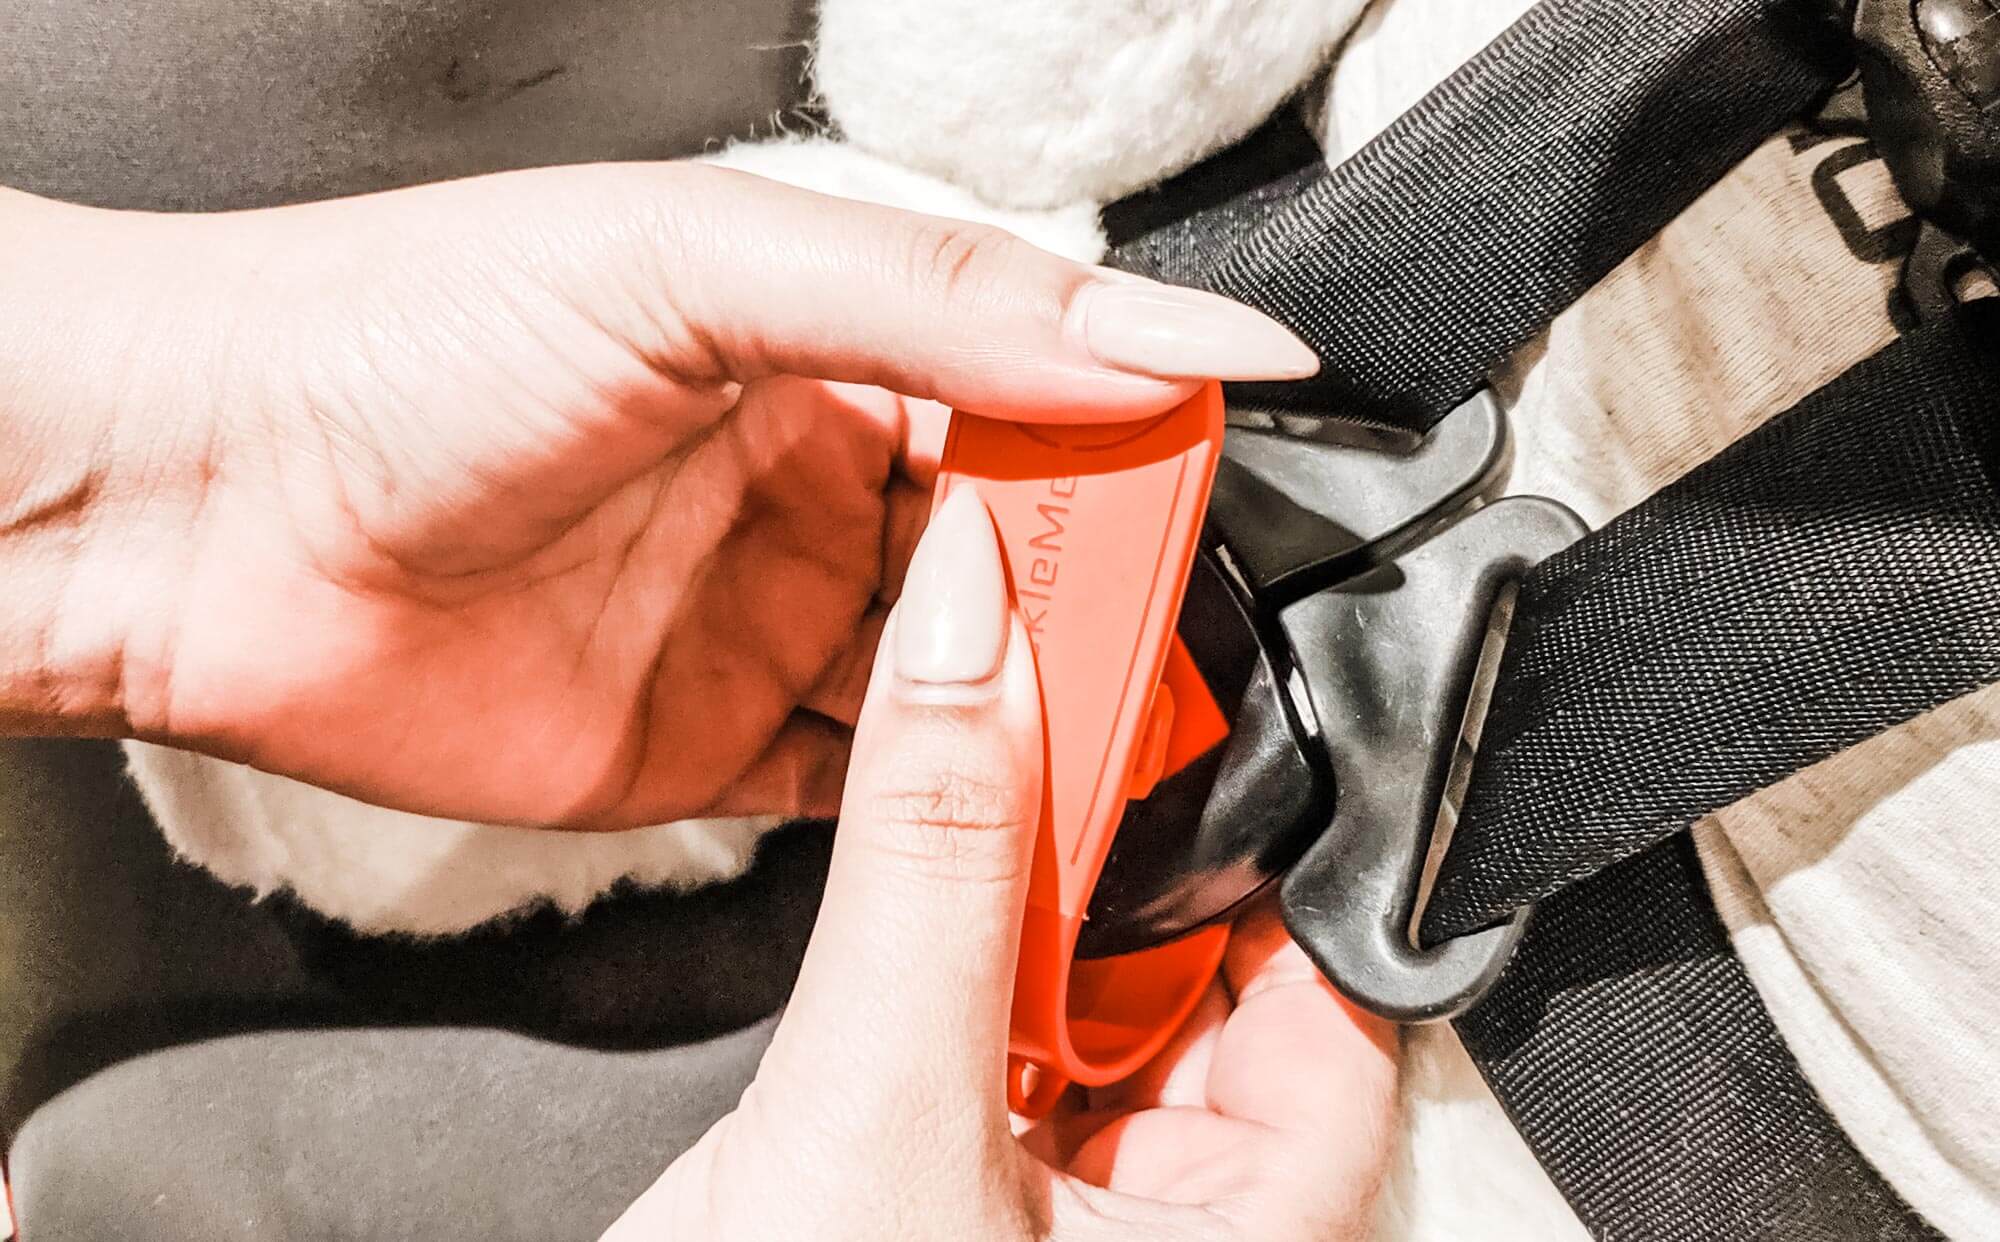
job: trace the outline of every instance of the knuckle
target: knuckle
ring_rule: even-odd
[[[975,295],[1014,266],[1023,244],[1011,234],[997,227],[956,221],[934,221],[920,226],[912,242],[912,266],[916,272],[935,282],[945,298],[954,299]]]
[[[954,773],[918,783],[891,787],[879,795],[878,812],[882,822],[915,830],[944,830],[949,832],[1005,830],[1019,826],[1022,818],[1018,793],[1001,784],[974,776]]]
[[[872,809],[876,827],[871,835],[877,849],[919,874],[958,879],[1004,879],[1019,869],[1023,835],[1032,827],[1033,812],[1019,790],[1000,783],[960,774],[918,784],[891,787],[878,794]]]

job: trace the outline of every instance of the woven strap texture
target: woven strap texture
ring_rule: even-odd
[[[1454,1024],[1464,1044],[1529,1145],[1594,1237],[1628,1242],[1747,1239],[1840,1242],[1934,1239],[1940,1235],[1908,1208],[1829,1117],[1758,998],[1709,899],[1691,837],[1683,834],[1566,890],[1539,909],[1511,965],[1485,1001]]]
[[[1462,814],[1425,916],[1425,939],[1438,940],[1491,924],[1771,783],[2000,676],[2000,501],[1992,485],[2000,407],[2000,318],[1989,300],[1902,338],[1643,503],[1536,568],[1523,583]]]
[[[1510,971],[1457,1028],[1510,1115],[1593,1235],[1610,1239],[1936,1237],[1870,1166],[1824,1109],[1758,999],[1718,919],[1684,828],[1702,813],[1992,678],[1996,527],[1985,411],[1994,410],[1992,315],[1976,311],[1898,345],[1535,574],[1523,590],[1468,802],[1423,931],[1431,938],[1484,925],[1525,901],[1541,902]],[[1330,170],[1300,160],[1293,122],[1275,122],[1238,150],[1106,215],[1122,265],[1231,294],[1290,324],[1322,354],[1323,376],[1303,385],[1236,387],[1232,402],[1425,430],[1473,390],[1506,357],[1843,73],[1845,49],[1824,8],[1776,0],[1547,0],[1351,160]]]
[[[1539,900],[1528,935],[1496,991],[1457,1024],[1471,1054],[1556,1181],[1599,1237],[1916,1238],[1936,1236],[1863,1160],[1815,1098],[1730,949],[1684,829],[1710,812],[1922,711],[2000,677],[2000,504],[1995,472],[2000,417],[2000,302],[1991,302],[1909,335],[1609,525],[1542,564],[1524,582],[1470,788],[1424,922],[1427,937],[1445,937]]]
[[[1425,430],[1483,385],[1492,370],[1846,71],[1846,46],[1824,5],[1808,0],[1550,0],[1533,9],[1399,120],[1346,161],[1266,182],[1210,206],[1190,192],[1196,211],[1148,236],[1121,239],[1120,260],[1135,269],[1226,293],[1273,314],[1320,352],[1323,371],[1307,384],[1237,386],[1236,402]]]

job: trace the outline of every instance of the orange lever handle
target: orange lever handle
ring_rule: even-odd
[[[1129,1075],[1157,1053],[1191,1012],[1219,964],[1228,931],[1218,926],[1142,952],[1082,962],[1074,957],[1078,931],[1128,797],[1141,795],[1176,764],[1175,696],[1161,685],[1221,446],[1224,410],[1219,385],[1210,382],[1185,403],[1151,420],[1111,425],[1018,424],[955,413],[944,453],[937,496],[958,485],[974,485],[994,517],[1014,599],[1028,629],[1043,697],[1047,766],[1012,1014],[1009,1097],[1017,1112],[1045,1112],[1070,1082],[1099,1086]],[[1196,721],[1189,726],[1211,732],[1218,722]]]

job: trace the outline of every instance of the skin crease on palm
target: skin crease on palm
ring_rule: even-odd
[[[1060,260],[998,233],[791,190],[710,168],[628,165],[541,170],[251,214],[167,217],[90,211],[0,191],[0,229],[34,240],[0,268],[0,633],[0,732],[141,737],[239,760],[404,810],[492,821],[607,829],[706,812],[841,813],[828,884],[797,989],[742,1105],[669,1169],[611,1236],[728,1239],[1324,1239],[1358,1237],[1384,1161],[1394,1076],[1393,1037],[1336,998],[1266,909],[1238,924],[1222,979],[1177,1042],[1140,1075],[1026,1128],[1009,1117],[1001,1087],[1013,974],[1043,777],[1039,689],[984,506],[954,494],[924,531],[946,405],[1005,418],[1100,421],[1144,417],[1183,399],[1200,379],[1296,379],[1318,363],[1284,328],[1234,303]],[[965,677],[927,676],[970,652]]]

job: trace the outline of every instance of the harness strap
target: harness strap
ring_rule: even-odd
[[[1161,183],[1105,206],[1100,218],[1116,266],[1163,281],[1199,286],[1218,260],[1312,186],[1330,175],[1318,140],[1295,106],[1283,106],[1247,137]]]
[[[1596,1237],[1936,1238],[1857,1151],[1804,1078],[1728,943],[1684,828],[1701,815],[2000,674],[2000,522],[1990,410],[2000,407],[2000,315],[1977,309],[1911,336],[1536,573],[1523,588],[1467,799],[1422,931],[1429,941],[1489,925],[1540,899],[1510,969],[1456,1028],[1515,1124]],[[1236,296],[1286,321],[1322,354],[1323,375],[1306,385],[1238,387],[1233,404],[1428,429],[1501,362],[1843,73],[1842,6],[1775,0],[1547,0],[1377,139],[1334,170],[1238,156],[1237,186],[1265,171],[1247,194],[1190,193],[1197,211],[1123,240],[1120,263]]]
[[[1462,811],[1423,921],[1423,939],[1435,943],[1504,919],[1783,777],[2000,677],[2000,313],[2000,306],[1972,302],[1957,314],[1907,335],[1642,503],[1535,568],[1523,582]]]
[[[1710,899],[1690,836],[1679,836],[1607,869],[1540,906],[1512,963],[1484,1002],[1455,1023],[1456,1031],[1517,1128],[1594,1238],[1621,1240],[1782,1239],[1788,1242],[1893,1242],[1941,1237],[1909,1208],[1858,1151],[1825,1109],[1778,1033],[1736,955]]]
[[[1263,309],[1294,329],[1323,358],[1320,376],[1303,384],[1236,386],[1232,402],[1427,430],[1481,387],[1494,369],[1775,131],[1837,83],[1849,64],[1837,6],[1817,0],[1557,0],[1538,5],[1352,158],[1272,181],[1124,245],[1120,260],[1153,275],[1212,288]]]
[[[1623,1238],[1928,1238],[1937,1236],[1864,1161],[1812,1092],[1732,952],[1685,830],[1702,815],[2000,675],[2000,303],[1986,303],[1906,336],[1652,498],[1544,563],[1524,581],[1467,797],[1423,922],[1426,937],[1446,937],[1540,900],[1512,964],[1486,999],[1456,1022],[1462,1040],[1525,1138],[1596,1236]]]

